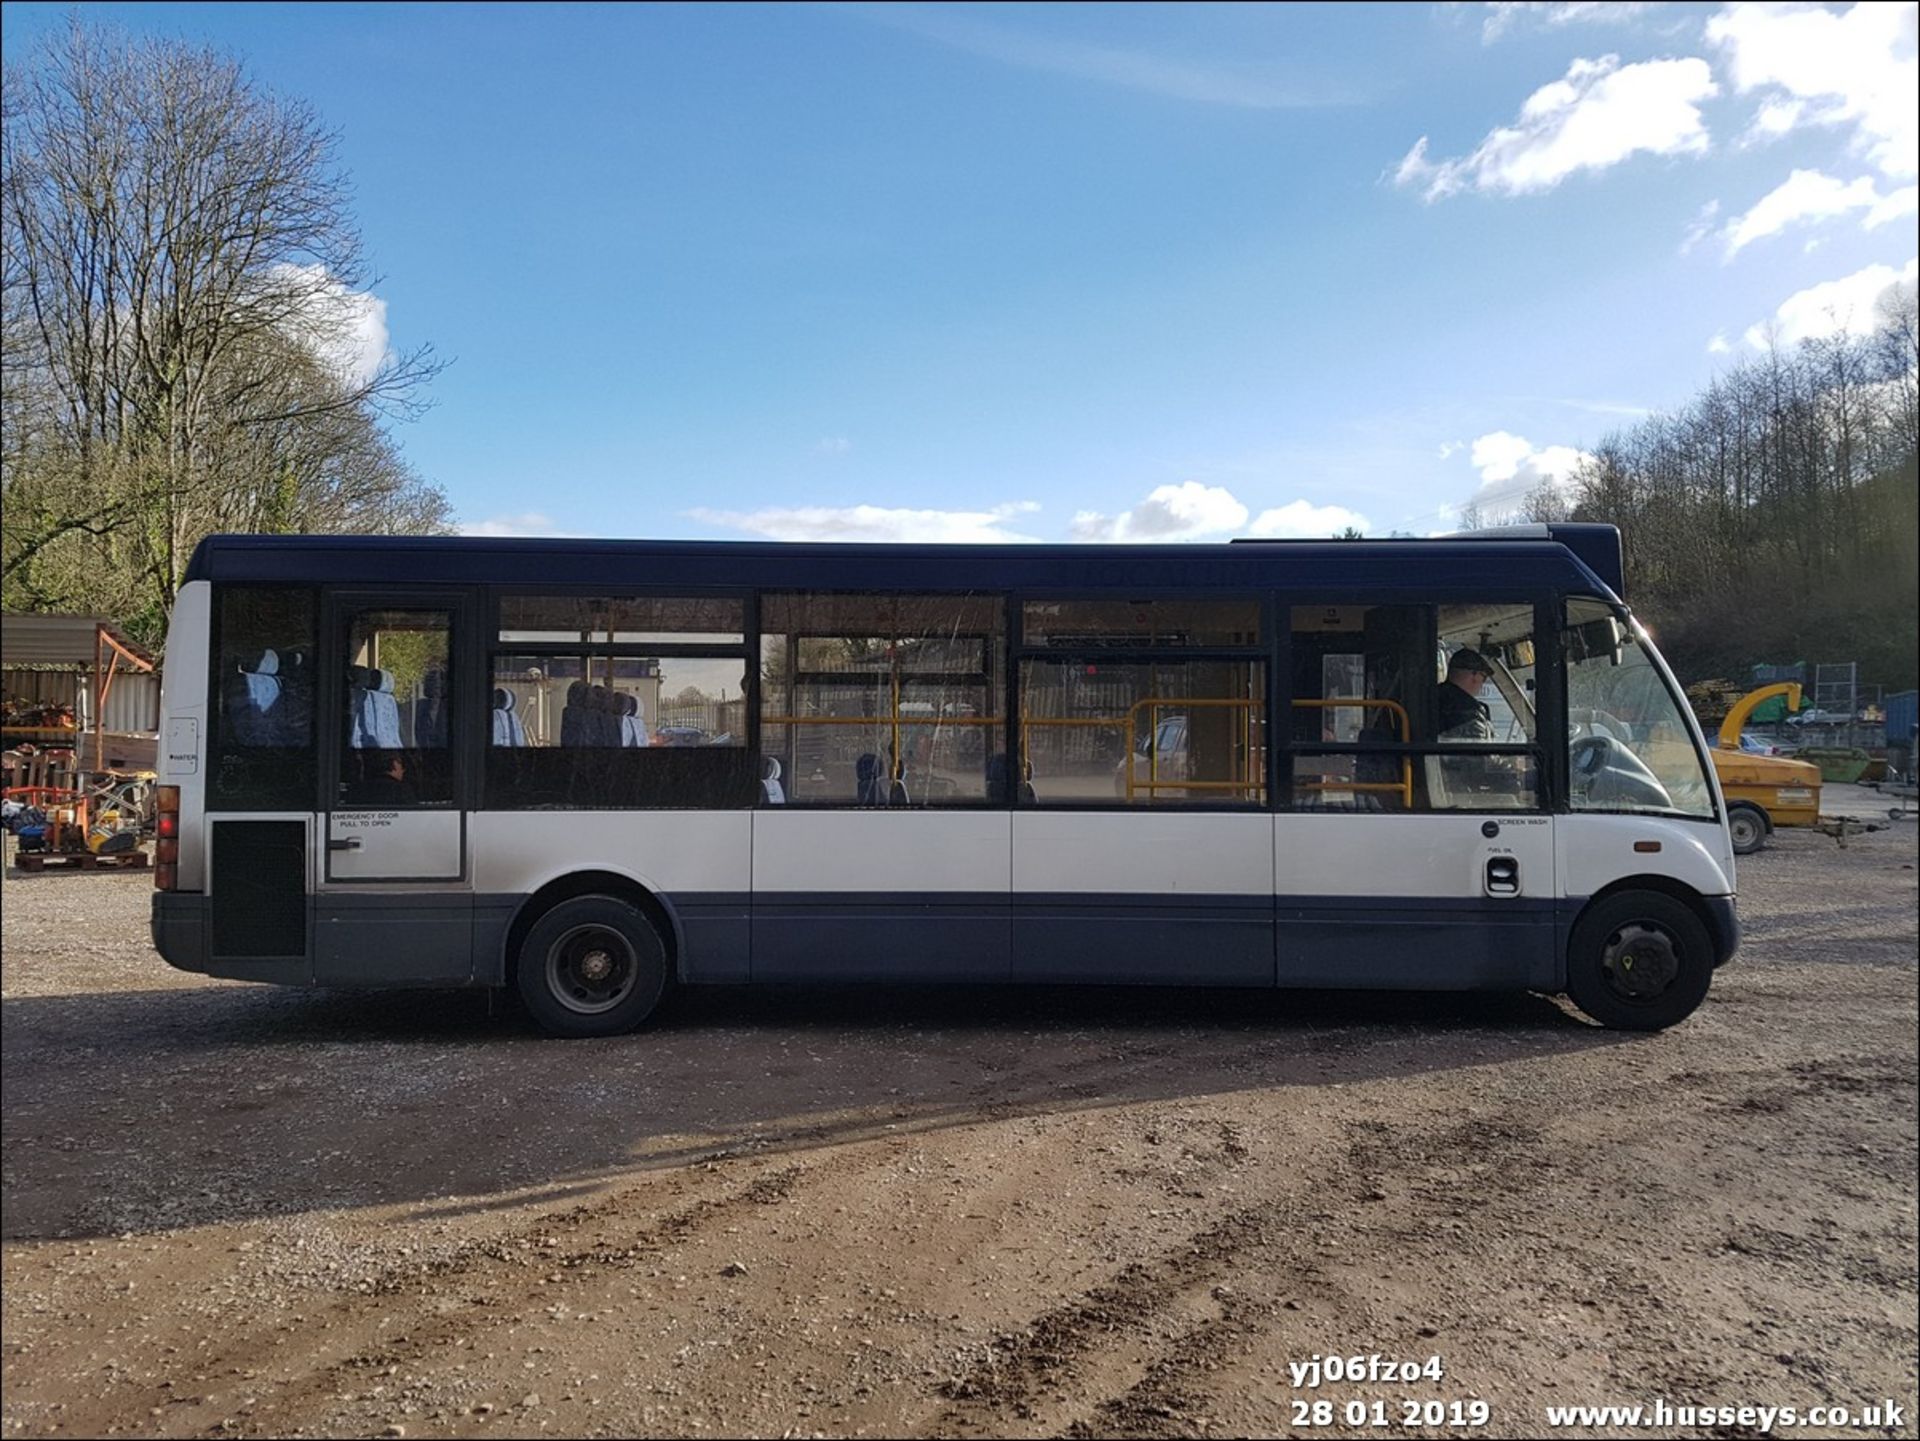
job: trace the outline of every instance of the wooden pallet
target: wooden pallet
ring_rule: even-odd
[[[15,854],[14,865],[16,869],[35,872],[48,869],[107,870],[136,870],[146,868],[150,863],[150,857],[145,851],[136,851],[100,856],[89,852],[70,853],[64,852],[54,853],[40,852]]]

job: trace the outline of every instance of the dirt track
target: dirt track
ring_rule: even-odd
[[[1598,1032],[1541,998],[1002,990],[687,993],[651,1032],[610,1043],[551,1043],[474,996],[319,996],[203,981],[168,970],[145,946],[145,877],[9,876],[4,888],[4,1425],[8,1434],[303,1435],[996,1435],[1407,1434],[1396,1427],[1294,1426],[1294,1400],[1487,1401],[1491,1436],[1539,1435],[1548,1405],[1615,1402],[1907,1405],[1898,1434],[1913,1435],[1916,1379],[1916,901],[1914,825],[1837,846],[1824,836],[1788,832],[1740,869],[1748,944],[1691,1023],[1654,1038]],[[1443,1380],[1293,1387],[1286,1363],[1351,1352],[1443,1359]]]

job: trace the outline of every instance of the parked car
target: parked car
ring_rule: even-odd
[[[1772,756],[1781,754],[1781,748],[1777,745],[1743,731],[1739,738],[1740,750],[1750,754]]]
[[[1126,798],[1129,793],[1129,769],[1136,787],[1147,786],[1157,779],[1162,784],[1185,779],[1187,768],[1188,730],[1186,715],[1162,716],[1152,734],[1138,738],[1134,755],[1119,762],[1115,769],[1114,786],[1116,796]]]
[[[1840,711],[1811,708],[1787,717],[1787,724],[1793,726],[1819,725],[1826,724],[1836,725],[1849,723],[1854,719],[1850,713]]]
[[[699,727],[688,725],[665,725],[655,731],[651,744],[657,747],[683,747],[700,746],[707,743],[707,733]]]

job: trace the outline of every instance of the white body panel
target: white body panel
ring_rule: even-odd
[[[161,741],[156,759],[158,783],[180,786],[180,821],[182,841],[178,863],[178,890],[195,892],[205,888],[207,827],[204,814],[208,731],[207,699],[212,589],[208,582],[196,581],[183,586],[177,594],[170,623],[161,694]],[[198,836],[198,846],[187,842]]]
[[[1556,819],[1545,815],[1480,812],[1448,814],[1379,814],[1301,813],[1275,816],[1274,887],[1279,896],[1327,899],[1380,897],[1452,899],[1478,898],[1486,894],[1486,866],[1490,857],[1511,856],[1519,861],[1519,896],[1542,899],[1557,895],[1553,840]],[[1493,838],[1482,833],[1489,824],[1498,828]]]
[[[1558,819],[1557,871],[1562,896],[1586,897],[1627,876],[1654,875],[1671,878],[1705,896],[1727,896],[1735,894],[1735,864],[1729,834],[1723,824],[1645,816],[1576,813]],[[1663,849],[1654,853],[1634,851],[1635,842],[1658,841]]]
[[[484,895],[528,895],[554,879],[582,870],[604,870],[625,876],[657,893],[747,893],[751,886],[751,837],[755,814],[747,811],[571,812],[472,812],[467,819],[474,891]]]
[[[1271,895],[1273,868],[1273,819],[1265,814],[1151,812],[1047,813],[1022,813],[1014,818],[1013,890],[1018,894],[1095,893],[1150,896]]]
[[[770,809],[754,813],[752,890],[760,896],[782,893],[958,892],[977,895],[1009,892],[1013,818],[1008,812],[869,810],[838,812]]]
[[[366,881],[438,881],[450,888],[463,887],[465,871],[462,852],[463,818],[459,811],[391,810],[337,810],[328,815],[325,879],[332,884]]]

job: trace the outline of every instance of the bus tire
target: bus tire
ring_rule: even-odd
[[[1728,811],[1728,824],[1735,855],[1748,855],[1759,851],[1764,845],[1771,829],[1766,813],[1758,806],[1745,802],[1731,805]]]
[[[1591,904],[1573,927],[1568,950],[1568,994],[1583,1012],[1610,1029],[1661,1030],[1683,1020],[1701,1004],[1708,991],[1715,961],[1711,938],[1702,920],[1683,901],[1659,891],[1631,890],[1607,895]]]
[[[670,976],[667,947],[648,917],[629,901],[600,893],[565,899],[544,914],[529,928],[518,958],[516,984],[519,995],[536,1022],[551,1035],[574,1038],[611,1036],[633,1030],[652,1014],[666,993]]]

